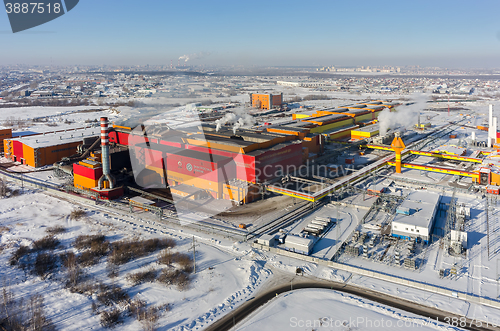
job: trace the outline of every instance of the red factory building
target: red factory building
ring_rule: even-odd
[[[260,185],[294,172],[305,162],[322,154],[327,140],[349,137],[351,130],[373,123],[383,109],[395,106],[377,101],[362,104],[322,110],[308,117],[298,117],[288,123],[268,126],[257,130],[238,129],[234,132],[228,126],[217,129],[215,125],[204,124],[200,127],[190,127],[189,132],[168,128],[160,124],[147,127],[141,126],[141,130],[133,130],[129,127],[117,126],[109,133],[109,143],[128,146],[139,169],[134,169],[136,183],[146,188],[169,187],[171,194],[189,197],[205,196],[209,193],[213,198],[230,200],[240,203],[246,203],[260,197]]]
[[[218,132],[211,126],[206,126],[197,134],[188,135],[180,131],[170,130],[166,133],[157,135],[139,135],[118,126],[108,135],[111,143],[128,145],[134,158],[140,165],[141,172],[136,175],[136,183],[146,188],[165,187],[168,183],[171,193],[183,196],[209,194],[218,199],[226,199],[241,203],[247,203],[259,197],[259,185],[296,169],[303,164],[303,149],[301,140],[296,140],[295,136],[240,130],[234,135],[232,130],[222,129]],[[198,194],[193,194],[193,190],[199,190]]]

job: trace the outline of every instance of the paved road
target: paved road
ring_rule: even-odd
[[[343,283],[298,276],[293,278],[293,289],[314,288],[330,289],[355,295],[388,306],[426,317],[444,322],[445,317],[456,317],[460,320],[461,316],[413,302],[368,289]],[[282,284],[266,290],[255,297],[250,299],[232,312],[224,316],[206,329],[206,331],[222,331],[229,330],[236,324],[242,320],[255,310],[274,298],[278,294],[292,290],[290,280],[286,280]],[[476,326],[476,322],[467,318],[467,326],[463,329],[480,331],[485,330],[500,330],[500,328],[489,325]]]

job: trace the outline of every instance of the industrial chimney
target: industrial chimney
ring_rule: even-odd
[[[492,142],[493,132],[493,105],[489,105],[489,113],[488,130],[488,134],[487,147],[491,147],[493,146]]]
[[[101,156],[102,160],[103,174],[100,178],[98,182],[98,189],[104,189],[104,181],[107,181],[109,184],[109,188],[113,189],[115,184],[115,180],[110,173],[110,155],[109,150],[108,127],[108,117],[100,117],[101,135],[101,151],[102,149]]]

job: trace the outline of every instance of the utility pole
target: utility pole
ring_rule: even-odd
[[[500,280],[499,273],[499,261],[500,259],[497,258],[496,265],[496,271],[497,287],[497,294],[496,298],[497,300],[500,294],[499,293],[499,284]]]
[[[337,238],[337,243],[339,244],[339,248],[337,249],[340,249],[341,238],[339,237],[341,236],[340,229],[339,211],[339,205],[336,205],[336,223],[335,223]]]
[[[189,250],[193,250],[193,273],[196,273],[196,256],[195,258],[196,250],[196,246],[198,246],[200,245],[195,243],[195,238],[193,235],[193,239],[192,246]]]
[[[487,195],[486,200],[486,219],[487,237],[487,244],[488,262],[490,259],[490,240],[489,221],[489,198]]]
[[[450,116],[450,108],[449,101],[450,103],[449,95],[448,93],[448,116]]]

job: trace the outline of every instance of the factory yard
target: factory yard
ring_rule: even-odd
[[[4,288],[18,298],[41,294],[46,318],[60,330],[104,329],[110,325],[102,321],[115,314],[119,330],[144,329],[147,322],[162,330],[201,330],[210,326],[279,281],[282,273],[295,277],[329,280],[375,291],[382,297],[397,297],[479,321],[492,322],[500,315],[499,232],[500,143],[495,125],[500,102],[486,95],[487,89],[477,85],[475,94],[453,102],[451,111],[436,102],[436,93],[410,94],[398,91],[388,94],[372,91],[348,92],[274,83],[282,79],[263,79],[258,87],[246,78],[231,77],[232,82],[244,85],[246,90],[226,97],[225,101],[205,106],[199,102],[218,93],[197,96],[188,100],[164,91],[140,100],[141,105],[52,107],[20,107],[8,109],[23,115],[24,122],[5,126],[0,132],[4,155],[0,159],[0,250],[0,275]],[[283,293],[235,325],[235,330],[287,329],[294,315],[298,320],[316,323],[362,316],[372,320],[385,319],[393,324],[410,320],[414,329],[454,329],[445,322],[429,321],[423,317],[340,292],[306,289]],[[117,253],[141,246],[147,242],[157,244],[119,260]],[[99,248],[77,244],[89,235],[102,236]],[[407,280],[449,291],[449,295],[420,286],[402,285]],[[42,238],[58,241],[53,247],[40,248]],[[457,80],[457,87],[472,87],[473,82]],[[2,112],[0,122],[8,125],[13,120]],[[68,278],[88,287],[68,286]],[[208,76],[195,84],[213,84]],[[183,105],[161,109],[182,99]],[[356,330],[372,330],[371,326],[359,325]],[[69,262],[69,255],[78,261],[78,268]],[[111,292],[120,298],[102,299]],[[391,276],[400,283],[383,280],[385,276]],[[147,321],[137,311],[153,316]],[[328,267],[328,263],[338,263],[338,268]]]

